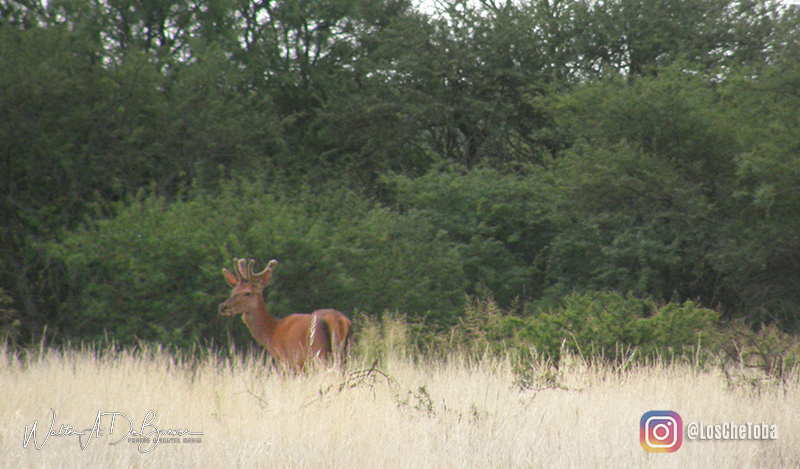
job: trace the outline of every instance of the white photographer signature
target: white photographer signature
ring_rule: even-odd
[[[102,427],[102,417],[111,416],[108,434],[113,434],[117,417],[120,417],[120,425],[127,423],[127,432],[120,438],[109,445],[115,445],[129,438],[139,438],[138,451],[145,454],[156,448],[163,437],[200,436],[203,432],[193,432],[186,429],[170,429],[160,430],[153,424],[156,414],[151,410],[147,413],[138,430],[134,428],[133,421],[121,412],[109,412],[99,411],[91,428],[78,431],[71,424],[60,424],[56,432],[56,411],[51,408],[52,414],[52,419],[50,427],[40,445],[36,435],[38,421],[34,421],[30,430],[26,424],[23,443],[23,447],[27,449],[32,437],[34,446],[38,450],[42,449],[51,437],[77,436],[80,448],[85,450],[93,438],[103,437],[107,427]],[[152,445],[143,449],[144,444]],[[82,437],[86,437],[85,444]]]

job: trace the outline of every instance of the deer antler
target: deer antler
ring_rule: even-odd
[[[238,275],[241,281],[249,281],[250,278],[246,269],[246,259],[237,259],[235,263],[237,277]]]
[[[260,277],[266,273],[267,271],[271,271],[273,267],[278,264],[278,260],[272,259],[268,264],[266,268],[262,271],[258,273],[253,273],[253,266],[254,262],[252,259],[250,262],[248,271],[251,278]]]
[[[247,277],[246,277],[248,281],[250,281],[254,280],[253,271],[253,267],[255,263],[254,259],[249,260],[249,261],[245,272]]]
[[[243,258],[241,259],[234,259],[234,272],[239,282],[250,282],[256,279],[260,278],[278,264],[278,261],[274,259],[270,261],[264,270],[256,274],[253,269],[256,260],[249,260],[249,262]]]

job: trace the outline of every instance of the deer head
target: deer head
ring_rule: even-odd
[[[272,273],[272,269],[278,262],[273,259],[261,273],[253,273],[254,259],[248,262],[244,259],[234,259],[234,274],[224,268],[223,273],[226,281],[233,288],[230,298],[219,306],[220,314],[225,315],[245,314],[249,312],[253,312],[264,307],[263,290],[270,280]]]

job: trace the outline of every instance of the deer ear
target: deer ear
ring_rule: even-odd
[[[235,287],[237,286],[239,282],[236,276],[225,268],[224,267],[222,272],[224,276],[226,281],[231,287]]]

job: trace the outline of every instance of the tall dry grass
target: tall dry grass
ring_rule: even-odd
[[[778,382],[739,371],[704,368],[690,363],[613,366],[569,356],[556,367],[544,359],[460,354],[428,360],[410,353],[401,323],[365,328],[354,360],[346,374],[323,370],[300,376],[283,376],[268,369],[264,355],[209,355],[201,359],[182,359],[157,348],[119,350],[113,347],[19,352],[0,350],[0,459],[3,467],[591,467],[800,467],[800,381],[796,372]],[[777,441],[686,441],[675,454],[649,454],[639,444],[639,421],[644,411],[675,410],[687,422],[724,423],[765,422],[779,426]],[[162,443],[145,453],[153,444],[111,443],[142,427],[149,410],[156,415],[144,431],[180,429],[203,433],[197,443]],[[53,436],[41,447],[53,418],[51,408],[56,411],[55,432],[68,423],[77,431],[91,427],[99,411],[123,413],[133,424],[119,418],[110,434],[110,415],[100,419],[105,431],[82,449],[77,435]],[[38,450],[32,438],[24,449],[24,436],[36,420]]]

